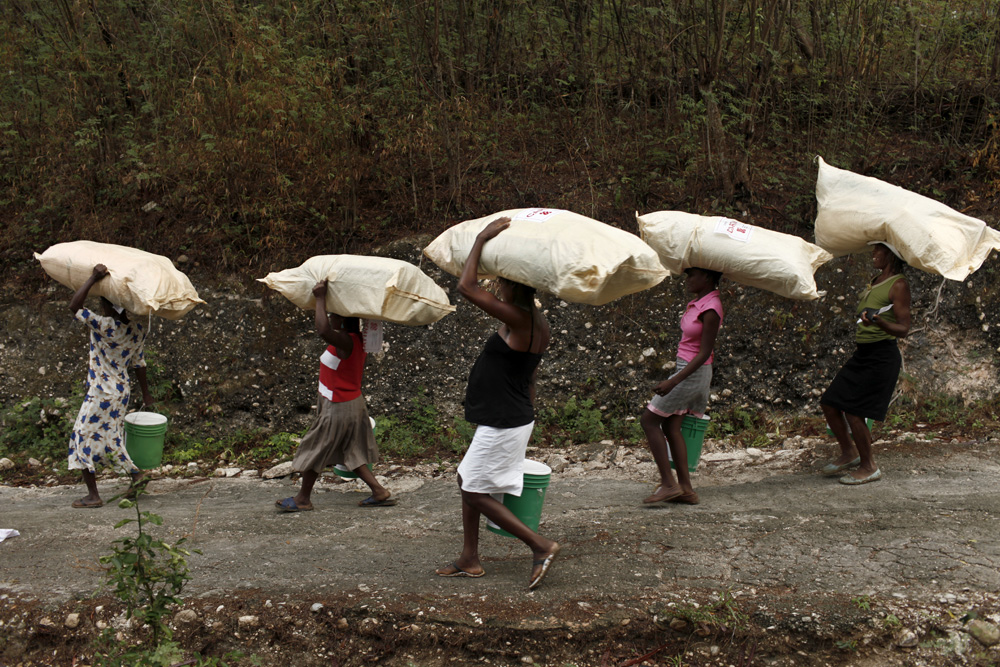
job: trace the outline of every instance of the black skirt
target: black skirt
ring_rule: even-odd
[[[901,367],[901,358],[896,339],[868,343],[859,343],[853,356],[845,363],[821,398],[821,404],[830,406],[852,415],[881,421],[885,418]]]

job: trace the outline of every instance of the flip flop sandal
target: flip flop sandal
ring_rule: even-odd
[[[393,498],[388,498],[381,501],[374,500],[373,496],[370,496],[364,500],[359,502],[358,505],[362,507],[382,507],[393,506],[397,504],[397,499]]]
[[[468,572],[457,565],[457,562],[453,562],[449,565],[456,570],[452,573],[447,573],[437,572],[438,576],[443,577],[458,577],[479,578],[485,576],[485,570],[481,572],[477,573]]]
[[[878,481],[882,476],[880,469],[876,469],[873,473],[863,478],[858,479],[849,474],[842,477],[838,480],[841,484],[850,485],[860,485],[876,481]]]
[[[103,501],[99,500],[95,502],[87,502],[82,499],[78,499],[72,503],[72,508],[99,508],[103,506]]]
[[[651,504],[669,501],[682,495],[683,491],[679,488],[669,489],[660,485],[653,494],[641,501],[645,504]]]
[[[540,585],[553,564],[554,560],[561,550],[560,545],[555,544],[552,551],[546,558],[533,561],[533,567],[541,565],[541,569],[536,577],[529,582],[529,590],[533,590]]]
[[[293,497],[291,497],[277,501],[275,504],[279,511],[286,513],[291,513],[303,511],[309,511],[313,510],[313,506],[311,504],[307,506],[303,505],[301,506],[296,504]]]
[[[850,468],[859,466],[861,461],[859,456],[853,460],[845,464],[840,464],[840,465],[832,463],[825,465],[822,469],[822,473],[826,476],[834,476]]]

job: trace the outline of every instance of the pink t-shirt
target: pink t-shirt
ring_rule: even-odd
[[[723,317],[723,308],[718,290],[714,290],[699,299],[689,302],[686,310],[681,319],[682,336],[678,348],[676,356],[689,362],[695,358],[699,352],[703,327],[703,322],[699,319],[703,312],[710,310],[715,310],[720,318],[720,330]],[[705,363],[712,364],[714,359],[714,351]]]

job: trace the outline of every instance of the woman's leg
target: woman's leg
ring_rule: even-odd
[[[299,507],[311,507],[311,493],[315,482],[318,477],[318,473],[311,470],[306,470],[301,473],[301,484],[299,493],[293,499],[294,503]]]
[[[684,493],[689,493],[693,492],[688,466],[687,446],[681,431],[683,415],[672,415],[663,421],[662,429],[665,435],[676,470],[679,486]]]
[[[511,510],[488,494],[463,491],[463,528],[465,532],[465,545],[463,551],[463,558],[470,546],[470,532],[475,531],[473,539],[471,543],[474,549],[478,548],[479,514],[484,515],[499,527],[522,541],[531,549],[533,555],[532,582],[536,578],[543,566],[545,560],[559,552],[559,545],[554,541],[539,535],[526,526]],[[476,561],[478,564],[478,553],[475,554]]]
[[[655,492],[642,502],[647,503],[657,502],[675,497],[681,493],[681,489],[675,482],[670,466],[670,462],[667,451],[667,439],[662,428],[665,418],[654,413],[647,408],[643,410],[640,419],[640,423],[646,436],[649,447],[656,463],[661,482]]]
[[[88,491],[88,495],[76,501],[75,505],[87,507],[87,506],[98,505],[102,503],[97,486],[96,479],[96,473],[86,470],[81,470],[83,480]]]
[[[452,563],[436,570],[437,575],[452,576],[459,572],[464,572],[470,575],[479,576],[483,571],[478,552],[478,548],[480,524],[480,511],[466,502],[465,492],[461,492],[462,476],[458,476],[458,482],[462,498],[463,549],[458,559]]]
[[[392,494],[381,485],[367,465],[361,465],[353,471],[370,487],[372,498],[377,502],[381,502],[387,500]]]
[[[827,422],[837,441],[841,451],[839,457],[831,463],[835,466],[846,465],[858,457],[859,453],[858,449],[852,441],[848,428],[848,420],[851,416],[838,409],[823,403],[821,407]],[[853,432],[853,422],[850,427]],[[867,431],[867,425],[864,430]]]
[[[860,466],[849,474],[858,479],[862,479],[868,477],[878,469],[873,459],[872,437],[865,418],[846,413],[846,419],[849,424],[858,455],[861,459]]]

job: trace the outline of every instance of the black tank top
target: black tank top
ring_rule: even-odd
[[[532,376],[542,357],[541,353],[522,352],[511,349],[498,333],[494,332],[487,341],[470,374],[465,400],[465,419],[471,423],[498,428],[513,428],[531,423],[534,419],[534,411],[530,398],[530,388]]]

